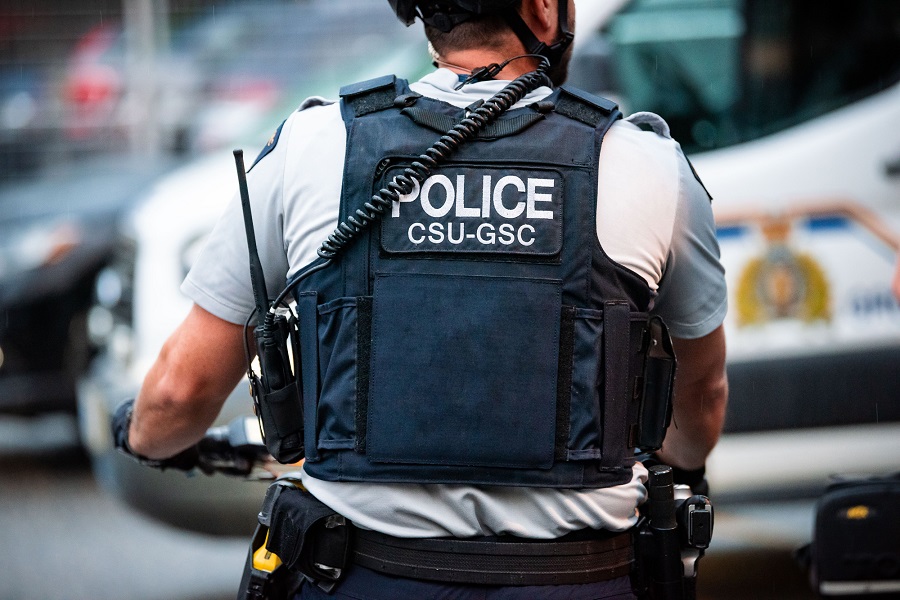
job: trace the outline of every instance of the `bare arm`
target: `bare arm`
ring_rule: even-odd
[[[673,339],[678,365],[675,388],[673,421],[668,430],[663,446],[658,455],[663,462],[684,469],[697,469],[704,465],[706,458],[717,442],[724,423],[728,392],[728,387],[725,369],[725,341],[724,328],[720,326],[708,335],[695,339]]]
[[[156,361],[147,374],[135,403],[129,435],[129,445],[138,454],[154,459],[163,459],[174,455],[197,442],[213,422],[229,394],[238,383],[246,368],[241,326],[222,320],[194,304],[190,313],[165,343]]]

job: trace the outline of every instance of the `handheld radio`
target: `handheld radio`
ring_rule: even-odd
[[[296,462],[303,457],[303,409],[299,381],[299,368],[295,370],[293,365],[299,365],[299,343],[296,318],[290,308],[279,308],[280,300],[270,303],[265,284],[264,274],[257,247],[242,150],[233,150],[239,184],[239,188],[250,259],[250,276],[256,306],[257,324],[254,335],[260,368],[260,376],[253,371],[247,339],[245,334],[245,349],[248,360],[248,376],[256,414],[260,422],[265,445],[274,458],[283,463]]]

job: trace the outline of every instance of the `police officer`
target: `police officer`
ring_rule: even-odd
[[[619,120],[613,103],[573,90],[553,89],[564,81],[575,20],[574,3],[563,0],[389,0],[402,22],[423,19],[437,69],[412,85],[390,76],[343,89],[340,103],[311,97],[281,125],[248,173],[257,238],[268,284],[294,279],[316,261],[320,242],[450,126],[510,83],[548,60],[550,80],[535,88],[439,166],[408,184],[377,223],[341,248],[331,265],[295,284],[300,324],[314,323],[303,347],[306,457],[302,482],[312,495],[363,531],[401,542],[464,540],[486,544],[481,561],[499,560],[500,579],[479,578],[478,567],[455,564],[451,546],[429,546],[455,576],[419,578],[426,569],[353,564],[332,594],[350,598],[631,598],[627,533],[645,496],[646,469],[633,459],[633,437],[648,340],[648,313],[667,323],[678,359],[673,424],[657,457],[696,478],[721,431],[727,394],[723,323],[727,297],[708,195],[660,117],[644,112]],[[254,307],[238,200],[228,207],[182,287],[195,306],[167,342],[147,375],[126,428],[129,451],[155,460],[175,456],[198,441],[246,370],[242,326]],[[574,568],[582,574],[570,579],[556,549],[573,539],[608,564]],[[332,597],[308,582],[299,593],[302,598]],[[516,557],[526,539],[544,558]]]

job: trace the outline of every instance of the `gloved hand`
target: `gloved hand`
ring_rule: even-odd
[[[698,495],[709,496],[709,484],[705,476],[705,465],[697,469],[691,470],[682,469],[678,467],[672,467],[673,477],[674,483],[688,485],[693,495]]]
[[[705,475],[705,466],[691,470],[681,468],[670,465],[672,471],[674,484],[682,484],[690,487],[692,495],[698,495],[709,496],[709,485]],[[653,453],[641,462],[649,469],[652,465],[664,464],[668,464],[658,458],[657,453]]]
[[[134,399],[128,399],[118,406],[111,419],[111,426],[115,447],[121,452],[132,457],[142,464],[162,470],[170,468],[187,472],[199,467],[199,454],[196,446],[192,446],[170,458],[162,459],[151,459],[135,453],[131,448],[128,442],[128,437],[134,403]]]

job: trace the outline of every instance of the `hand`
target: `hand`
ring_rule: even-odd
[[[695,469],[684,469],[671,465],[661,460],[655,452],[641,461],[648,470],[652,466],[662,464],[669,466],[672,470],[673,480],[674,484],[680,484],[687,485],[691,490],[692,495],[701,495],[709,497],[709,485],[705,475],[705,465]]]
[[[134,403],[134,399],[129,399],[118,406],[111,419],[111,428],[115,447],[121,452],[135,459],[142,464],[162,470],[170,468],[187,472],[199,467],[199,454],[196,446],[192,446],[172,457],[159,460],[150,459],[134,452],[127,443]]]
[[[698,495],[709,496],[709,484],[705,476],[705,465],[697,469],[689,470],[683,469],[676,467],[671,467],[673,472],[673,481],[677,484],[683,484],[689,486],[693,495]]]

